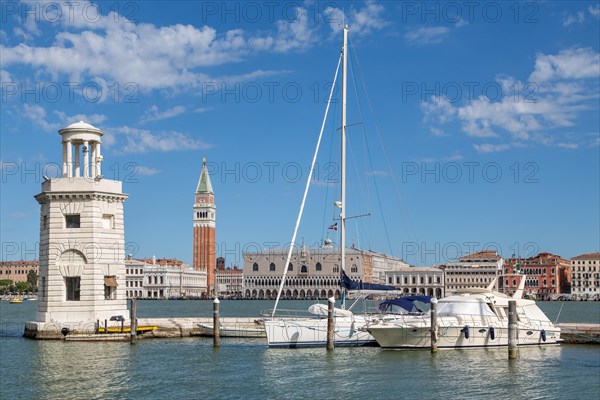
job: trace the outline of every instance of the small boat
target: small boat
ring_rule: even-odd
[[[483,348],[508,346],[508,313],[509,301],[515,300],[518,318],[517,325],[518,346],[531,345],[554,345],[560,343],[560,328],[551,322],[534,301],[522,298],[522,291],[525,280],[523,277],[522,285],[512,297],[493,290],[491,285],[486,289],[478,288],[466,289],[460,293],[440,299],[437,307],[437,340],[438,348]],[[397,315],[385,314],[369,323],[365,328],[375,339],[381,347],[398,349],[405,348],[431,348],[431,313],[420,315]]]
[[[153,331],[158,329],[158,326],[138,326],[136,330],[138,334],[146,332]],[[111,326],[113,327],[108,327],[108,333],[121,333],[121,327],[119,326]],[[131,328],[127,326],[126,326],[124,327],[123,328],[123,333],[129,333],[131,332]],[[105,333],[105,328],[103,327],[99,327],[98,329],[98,333]]]
[[[246,323],[233,326],[219,326],[219,337],[242,338],[261,338],[266,337],[265,327],[256,321],[255,323]],[[214,335],[214,324],[198,324],[200,332],[199,335],[213,337]]]
[[[9,300],[9,303],[12,304],[19,304],[23,303],[23,300],[19,298],[16,298]]]

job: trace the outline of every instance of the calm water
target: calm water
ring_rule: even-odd
[[[125,343],[79,343],[55,341],[33,341],[22,339],[23,322],[33,318],[36,305],[34,301],[12,306],[4,301],[0,303],[0,397],[4,399],[103,398],[135,399],[176,398],[242,398],[257,399],[312,398],[322,399],[365,398],[393,399],[400,398],[431,399],[448,398],[525,399],[600,399],[600,346],[565,345],[554,347],[521,349],[519,360],[508,362],[506,349],[442,351],[434,356],[425,351],[384,351],[377,348],[337,349],[330,354],[323,349],[268,349],[263,343],[255,341],[224,341],[219,350],[212,349],[210,339],[196,338],[140,341],[135,347]],[[139,317],[160,317],[209,316],[212,306],[210,301],[147,301],[138,303]],[[554,321],[561,308],[559,322],[585,322],[600,323],[600,303],[584,302],[540,303],[541,307]],[[256,316],[260,310],[272,307],[271,301],[225,301],[220,304],[224,316]],[[283,302],[282,308],[307,307],[310,302]]]

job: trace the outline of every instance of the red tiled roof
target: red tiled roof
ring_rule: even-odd
[[[593,253],[588,253],[579,255],[571,258],[571,260],[596,259],[600,259],[600,252],[597,252]]]
[[[498,255],[496,250],[485,250],[474,253],[461,257],[460,258],[461,261],[472,260],[487,259],[491,259],[498,260],[502,257]]]

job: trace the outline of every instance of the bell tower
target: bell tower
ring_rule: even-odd
[[[216,208],[214,198],[214,194],[206,163],[206,158],[203,158],[203,164],[195,195],[195,202],[193,208],[193,225],[194,229],[193,242],[193,266],[194,270],[206,271],[207,275],[207,297],[213,294],[215,278],[216,258]]]
[[[101,167],[103,159],[101,153],[101,139],[103,132],[90,124],[80,121],[59,130],[62,144],[62,177],[46,179],[42,184],[41,191],[35,198],[40,205],[40,245],[38,295],[36,322],[42,324],[33,329],[43,330],[43,323],[77,324],[106,319],[119,314],[126,318],[128,314],[125,291],[124,244],[124,228],[123,205],[128,196],[122,192],[122,182],[103,178]]]

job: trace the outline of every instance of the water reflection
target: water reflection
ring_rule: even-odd
[[[128,343],[89,343],[73,342],[41,341],[37,343],[34,362],[35,368],[31,371],[32,375],[31,384],[35,386],[37,395],[42,398],[76,397],[81,398],[116,398],[123,397],[124,386],[127,385],[127,355],[130,349]]]

